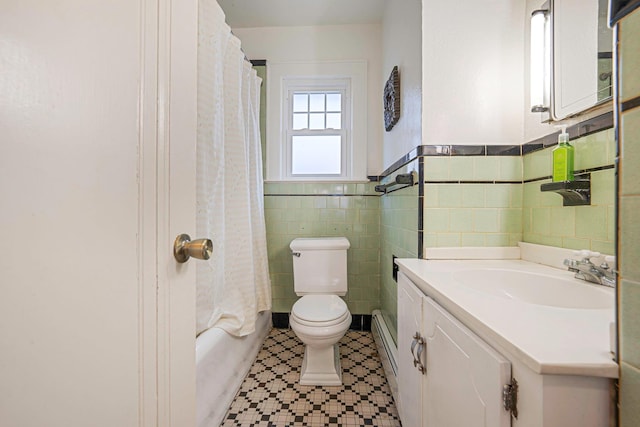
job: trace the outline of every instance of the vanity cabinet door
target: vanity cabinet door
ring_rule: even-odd
[[[425,425],[429,427],[504,427],[512,425],[510,413],[503,408],[502,393],[504,385],[510,382],[511,374],[511,367],[510,363],[430,298],[424,297],[423,305],[424,333],[426,341],[426,364],[424,412]]]
[[[424,296],[401,271],[398,277],[398,395],[398,409],[403,426],[410,427],[422,427],[422,420],[423,402],[422,391],[424,375],[414,365],[414,356],[417,352],[417,342],[412,353],[411,349],[416,332],[421,334],[422,324],[422,305]]]

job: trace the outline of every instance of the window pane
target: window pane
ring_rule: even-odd
[[[326,128],[329,129],[341,129],[341,114],[339,113],[327,113],[326,118]]]
[[[331,135],[327,136],[292,136],[292,174],[311,174],[316,175],[337,174],[341,174],[341,146],[342,144],[340,135]]]
[[[327,94],[326,99],[327,104],[326,111],[339,112],[341,111],[341,94],[339,93],[331,93]]]
[[[325,110],[325,95],[323,94],[310,94],[310,111],[319,112],[324,112]]]
[[[325,129],[324,117],[324,113],[311,113],[309,118],[309,129]]]
[[[296,112],[307,112],[308,110],[308,94],[304,93],[305,94],[294,94],[293,97],[293,111]]]
[[[293,114],[293,130],[297,130],[304,129],[308,128],[308,114],[306,113],[297,113]]]

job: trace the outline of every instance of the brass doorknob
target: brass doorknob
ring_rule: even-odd
[[[173,251],[175,259],[180,263],[184,263],[191,257],[203,260],[209,260],[213,250],[213,245],[211,239],[199,239],[191,241],[190,236],[186,234],[179,234],[174,243],[174,247]]]

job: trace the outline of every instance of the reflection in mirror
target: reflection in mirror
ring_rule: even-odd
[[[553,120],[559,120],[574,115],[592,107],[597,104],[611,98],[612,92],[612,32],[607,25],[608,0],[553,0],[552,13],[553,39]]]
[[[608,26],[607,22],[608,14],[608,0],[599,0],[598,19],[598,92],[597,101],[599,102],[611,98],[613,94],[612,89],[613,80],[612,73],[612,68],[613,64],[612,57],[612,50],[613,46],[612,35],[612,31]]]

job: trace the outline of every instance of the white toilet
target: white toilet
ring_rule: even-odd
[[[290,318],[290,327],[305,345],[305,351],[300,379],[301,385],[342,385],[342,377],[338,342],[348,330],[351,323],[351,316],[346,304],[340,297],[347,293],[347,250],[351,245],[345,237],[334,238],[298,238],[293,240],[290,245],[293,257],[294,289],[297,295],[301,297],[293,306]]]

